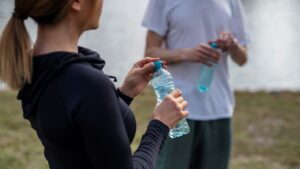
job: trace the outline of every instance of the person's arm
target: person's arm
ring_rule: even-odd
[[[237,44],[229,50],[229,52],[231,56],[233,61],[239,65],[242,66],[246,63],[248,59],[247,52],[247,47],[240,44]]]
[[[75,119],[81,133],[86,151],[89,156],[94,168],[125,169],[154,169],[155,161],[162,146],[167,136],[169,129],[170,128],[160,121],[156,120],[151,121],[138,149],[132,157],[129,141],[121,113],[117,95],[113,85],[108,78],[104,75],[102,76],[92,76],[82,79],[84,92],[83,90],[82,101],[78,108],[77,114]]]
[[[221,48],[223,52],[229,52],[234,62],[241,66],[243,66],[247,61],[247,47],[239,43],[237,39],[234,37],[232,33],[226,32],[222,32],[216,42],[218,43],[220,50]]]
[[[230,32],[232,33],[227,33],[227,34],[231,39],[233,43],[232,44],[229,50],[229,54],[231,55],[233,61],[239,65],[242,66],[246,63],[248,59],[247,48],[247,44],[249,44],[250,38],[249,40],[249,35],[247,30],[245,14],[243,6],[241,0],[231,0],[230,3],[231,3],[232,17],[230,22],[231,24],[230,28],[231,26]]]
[[[148,31],[147,34],[146,40],[146,44],[145,57],[157,57],[171,64],[177,63],[181,61],[181,51],[180,49],[174,50],[170,50],[162,47],[163,44],[165,40],[164,37],[162,37],[156,33],[152,31]]]
[[[220,56],[220,54],[209,46],[210,45],[204,44],[200,44],[192,48],[183,48],[170,50],[162,47],[164,42],[165,42],[165,38],[160,36],[160,35],[152,31],[148,31],[146,39],[146,42],[145,57],[158,57],[162,60],[166,61],[169,64],[174,64],[182,62],[198,62],[210,65],[217,62]]]
[[[150,0],[143,20],[142,25],[148,29],[146,44],[145,57],[157,57],[164,61],[165,61],[169,64],[174,64],[182,62],[198,62],[210,65],[218,60],[220,56],[218,52],[213,49],[207,44],[209,42],[204,42],[204,44],[197,44],[188,48],[172,49],[167,49],[162,47],[167,38],[169,30],[169,23],[167,15],[170,12],[167,7],[168,3],[164,0]]]
[[[167,136],[169,132],[169,128],[161,122],[158,120],[152,120],[149,124],[146,132],[143,136],[141,140],[141,142],[138,148],[135,152],[134,152],[132,160],[133,158],[134,169],[154,169],[155,167],[156,162],[158,158],[159,153],[162,148]]]

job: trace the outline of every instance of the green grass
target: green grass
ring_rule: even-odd
[[[256,93],[238,92],[236,94],[237,105],[233,121],[234,127],[234,142],[230,169],[300,169],[300,93],[281,92],[272,94],[261,92]],[[0,92],[0,169],[44,169],[48,168],[47,163],[43,156],[43,151],[41,145],[34,132],[30,127],[29,123],[23,119],[20,104],[16,99],[16,94],[11,92]],[[132,145],[132,149],[135,150],[146,128],[155,104],[154,96],[151,90],[147,89],[136,99],[131,106],[136,115],[138,124],[137,133],[136,137]]]

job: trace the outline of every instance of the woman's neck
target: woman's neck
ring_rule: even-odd
[[[71,24],[62,23],[54,26],[39,26],[38,28],[38,32],[36,41],[33,48],[33,54],[34,56],[38,55],[45,54],[57,51],[76,52],[77,54],[78,50],[78,43],[81,32],[75,29],[73,28],[75,27],[70,26]]]

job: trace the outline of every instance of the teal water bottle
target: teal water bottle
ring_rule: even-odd
[[[214,64],[210,67],[204,64],[203,64],[200,71],[200,77],[197,88],[201,93],[206,93],[209,89],[210,86],[212,82],[214,71],[216,65]],[[213,48],[216,49],[218,48],[218,44],[216,42],[212,42],[208,44]]]
[[[162,67],[161,61],[156,61],[155,63],[154,61],[155,69],[151,82],[150,82],[153,88],[155,95],[156,95],[157,103],[158,104],[169,94],[175,89],[173,79],[170,73]],[[180,137],[190,132],[190,129],[188,124],[185,118],[179,122],[174,128],[170,130],[169,135],[172,138]]]

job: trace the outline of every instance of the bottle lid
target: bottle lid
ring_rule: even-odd
[[[212,48],[217,49],[218,48],[218,44],[215,42],[210,42],[209,44]]]
[[[159,61],[155,61],[154,64],[154,71],[158,71],[158,70],[162,69],[162,64],[160,60]]]

